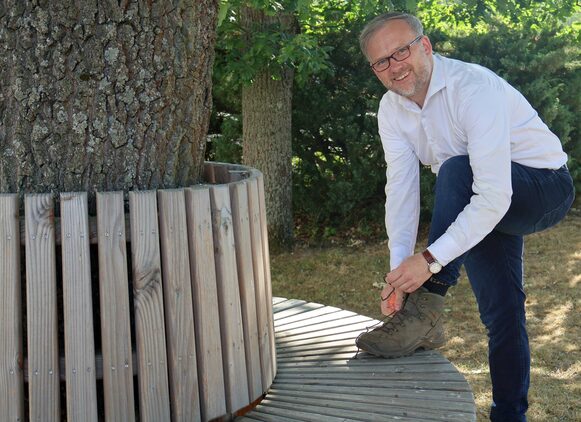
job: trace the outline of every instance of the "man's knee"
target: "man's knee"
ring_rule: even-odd
[[[448,159],[442,164],[438,173],[438,177],[445,176],[445,177],[466,176],[468,173],[472,179],[472,170],[471,170],[469,157],[466,155],[461,155],[459,156],[455,156]]]
[[[463,198],[463,207],[468,203],[473,193],[472,191],[473,175],[468,156],[455,156],[448,159],[443,163],[439,170],[436,183],[436,194],[455,197]],[[454,198],[448,198],[449,200]]]

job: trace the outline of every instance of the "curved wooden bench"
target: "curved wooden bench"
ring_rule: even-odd
[[[473,397],[464,378],[437,352],[422,352],[408,358],[386,360],[355,354],[354,337],[376,321],[347,311],[297,300],[275,299],[273,310],[262,174],[246,167],[212,163],[205,167],[206,184],[182,189],[130,192],[126,202],[123,193],[97,193],[97,216],[89,217],[86,193],[61,193],[59,199],[59,218],[55,218],[55,202],[52,194],[24,195],[0,194],[0,420],[5,421],[98,421],[195,421],[226,420],[246,412],[238,421],[342,421],[427,420],[474,421]]]
[[[213,163],[206,166],[206,184],[183,189],[131,192],[125,205],[123,192],[97,193],[97,218],[88,216],[86,193],[61,193],[59,199],[60,218],[56,218],[53,194],[25,195],[22,202],[17,194],[0,194],[0,419],[4,421],[59,421],[63,417],[70,421],[118,420],[123,421],[205,421],[228,416],[258,399],[270,386],[276,370],[270,284],[270,275],[262,174],[246,167]]]
[[[378,321],[347,311],[315,303],[274,298],[274,319],[277,350],[277,375],[265,399],[252,411],[236,419],[237,422],[293,422],[302,421],[325,422],[366,421],[450,421],[467,422],[476,420],[474,400],[470,387],[462,375],[438,351],[421,351],[409,357],[388,360],[374,357],[362,352],[358,354],[354,341],[358,334]]]

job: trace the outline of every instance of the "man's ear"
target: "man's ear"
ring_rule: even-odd
[[[433,52],[433,48],[431,42],[427,36],[423,36],[423,37],[421,40],[421,44],[423,47],[426,54],[431,55]]]

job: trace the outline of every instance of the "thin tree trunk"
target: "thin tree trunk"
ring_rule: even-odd
[[[292,142],[291,126],[293,69],[285,69],[275,78],[267,69],[256,76],[251,85],[242,87],[243,140],[243,163],[259,170],[264,173],[266,213],[267,217],[270,248],[274,251],[288,249],[292,243],[293,220],[292,215]],[[263,12],[251,9],[244,9],[242,15],[243,25],[248,32],[276,22],[289,32],[293,32],[293,16],[285,16],[267,17]]]
[[[0,5],[0,192],[17,192],[121,190],[182,186],[196,182],[200,177],[211,105],[211,70],[213,62],[218,0],[175,1],[77,0],[24,2],[4,0]]]

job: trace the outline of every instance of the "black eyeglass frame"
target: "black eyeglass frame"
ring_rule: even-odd
[[[398,62],[405,60],[410,57],[411,53],[411,46],[420,40],[425,36],[423,34],[418,36],[408,44],[399,48],[392,54],[390,56],[384,57],[369,65],[374,71],[378,72],[382,72],[388,69],[391,65],[391,59],[392,59]],[[377,64],[385,61],[387,62],[387,66],[380,70],[376,69]],[[397,54],[398,55],[405,54],[405,57],[396,58]]]

